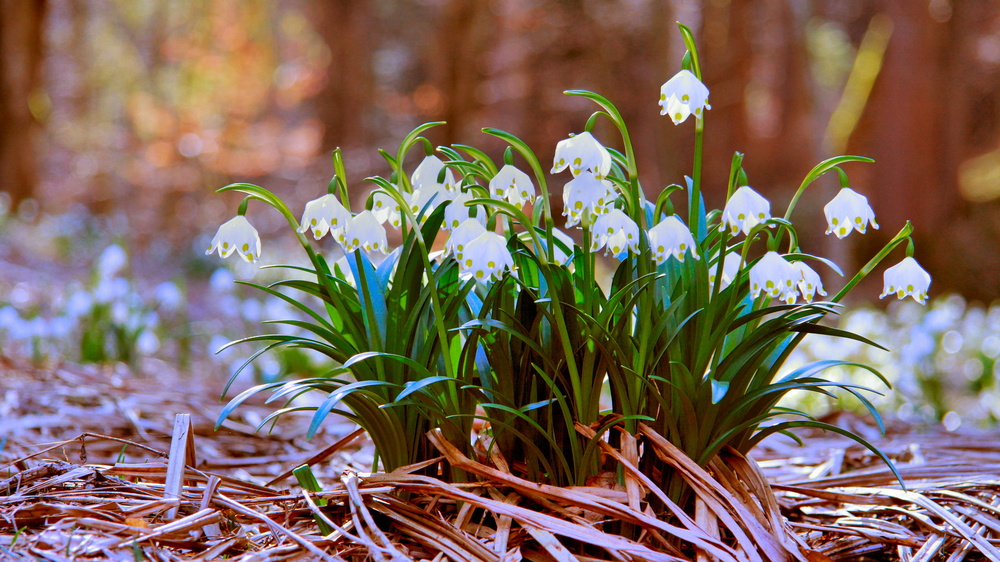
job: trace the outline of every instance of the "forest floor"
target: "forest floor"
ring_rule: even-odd
[[[993,433],[951,433],[891,424],[885,436],[851,415],[828,419],[870,438],[894,460],[908,487],[904,492],[884,464],[864,448],[834,435],[805,434],[803,447],[785,439],[770,439],[753,452],[754,465],[734,457],[706,472],[678,461],[704,494],[706,510],[688,525],[682,517],[669,523],[648,516],[649,482],[628,471],[628,449],[605,451],[623,463],[626,487],[613,482],[563,490],[527,484],[504,470],[502,459],[486,466],[439,445],[448,461],[480,477],[478,483],[448,485],[413,470],[370,476],[371,447],[351,422],[330,420],[312,440],[304,439],[309,413],[284,417],[268,432],[254,429],[274,408],[251,399],[216,430],[223,382],[167,368],[136,374],[117,369],[66,365],[42,368],[0,357],[0,558],[7,560],[203,560],[354,559],[551,560],[726,560],[864,560],[996,559],[1000,535],[1000,437]],[[179,500],[167,494],[169,464],[182,448],[170,447],[177,414],[189,415],[191,432]],[[310,464],[323,492],[304,492],[290,471],[303,464]],[[673,531],[689,541],[663,539]],[[754,479],[762,473],[770,487]]]

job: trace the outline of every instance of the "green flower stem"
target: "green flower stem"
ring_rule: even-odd
[[[857,273],[831,300],[831,302],[838,302],[843,298],[862,280],[877,267],[880,262],[897,246],[903,242],[909,240],[913,230],[911,222],[907,221],[906,225],[902,228],[898,234],[862,268]]]
[[[851,155],[843,155],[830,158],[816,165],[805,177],[791,200],[784,216],[785,221],[790,220],[790,217],[795,208],[800,197],[807,187],[813,183],[819,177],[835,168],[837,168],[841,175],[841,181],[847,176],[837,167],[842,163],[854,161],[871,163],[875,161],[871,158]]]
[[[422,235],[418,220],[395,187],[383,178],[375,176],[364,179],[378,185],[387,192],[399,203],[401,212],[405,214],[406,218],[413,226],[413,231],[420,249],[420,253],[427,275],[432,279],[432,268],[426,243]],[[456,378],[457,374],[452,364],[450,351],[448,347],[448,333],[444,323],[444,313],[438,292],[436,283],[431,283],[431,299],[435,317],[435,324],[442,349],[442,355],[445,366],[445,372],[449,377]],[[401,221],[404,225],[406,221]]]
[[[700,190],[702,171],[704,118],[696,118],[695,129],[695,139],[694,160],[692,174],[692,188],[689,197],[689,226],[697,244],[701,197]]]
[[[333,159],[335,170],[335,180],[339,189],[339,196],[342,204],[350,213],[350,199],[347,192],[346,183],[346,170],[340,148],[338,146],[333,152]]]

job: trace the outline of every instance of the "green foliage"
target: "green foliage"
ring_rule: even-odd
[[[824,359],[783,374],[782,366],[795,348],[810,334],[879,346],[859,335],[819,323],[840,310],[839,300],[912,232],[909,224],[828,302],[811,302],[821,282],[806,262],[824,264],[840,275],[836,264],[804,252],[790,217],[801,194],[821,175],[836,170],[847,187],[841,164],[868,158],[841,155],[820,163],[806,176],[783,217],[770,217],[768,204],[747,186],[742,153],[734,156],[724,210],[707,211],[699,189],[704,107],[682,107],[670,80],[660,100],[677,124],[695,114],[695,168],[687,183],[689,226],[672,216],[671,187],[655,203],[645,199],[628,130],[617,108],[603,96],[585,91],[565,92],[592,100],[599,108],[586,127],[599,117],[607,117],[620,133],[624,152],[606,149],[587,132],[563,141],[556,149],[554,172],[569,167],[575,178],[564,189],[564,214],[582,230],[583,243],[575,244],[555,228],[544,170],[532,149],[513,134],[489,127],[483,131],[510,144],[501,169],[481,150],[465,145],[436,148],[446,161],[430,156],[432,145],[420,135],[438,123],[424,124],[406,136],[395,156],[380,150],[392,170],[391,178],[368,178],[376,187],[363,211],[339,226],[334,204],[312,218],[317,238],[326,232],[315,221],[320,217],[345,247],[376,249],[380,234],[362,216],[395,205],[403,243],[376,266],[361,249],[346,256],[351,275],[334,268],[299,235],[312,267],[279,266],[314,277],[252,286],[297,308],[305,319],[277,320],[307,335],[260,334],[239,341],[265,344],[259,353],[280,348],[306,348],[326,355],[337,366],[324,376],[259,385],[235,397],[224,410],[222,419],[249,397],[265,391],[282,404],[261,426],[286,412],[314,408],[311,436],[330,412],[352,419],[368,431],[386,470],[435,458],[425,432],[438,427],[452,443],[469,451],[475,417],[488,423],[478,436],[532,480],[579,486],[603,470],[597,439],[616,439],[612,426],[634,433],[645,422],[703,466],[728,446],[744,453],[768,435],[800,427],[820,428],[847,435],[876,453],[891,466],[890,460],[861,437],[777,404],[792,389],[830,396],[835,389],[853,396],[882,424],[862,385],[824,379],[825,370],[846,366],[865,369],[888,384],[876,369],[845,360]],[[639,461],[680,502],[687,494],[681,480],[648,451]],[[277,209],[297,231],[300,225],[279,197],[258,186],[236,183],[221,190],[238,190]],[[595,250],[605,246],[620,261],[606,292],[598,282]],[[525,162],[542,194],[528,213],[530,176],[510,170],[515,153]],[[408,150],[419,143],[429,155],[410,177],[402,168]],[[328,188],[348,204],[343,161],[335,151],[336,176]],[[431,254],[446,215],[453,230],[442,254]],[[701,75],[692,35],[682,25],[690,68]],[[318,406],[299,406],[294,399],[313,390],[326,395]],[[597,436],[586,437],[575,429],[577,423],[592,427]],[[600,402],[605,389],[611,393],[610,411]],[[465,240],[459,232],[466,226],[479,234]],[[862,232],[866,222],[859,216],[849,224]],[[679,98],[694,104],[695,92]],[[796,305],[799,290],[806,302]]]

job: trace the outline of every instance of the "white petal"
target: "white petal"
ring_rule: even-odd
[[[924,304],[928,294],[931,277],[918,263],[913,257],[907,257],[898,264],[887,269],[884,274],[884,288],[880,298],[893,294],[902,299],[909,295],[922,304]]]
[[[723,213],[720,231],[725,229],[727,225],[731,228],[733,236],[741,230],[746,236],[753,227],[765,222],[771,218],[770,211],[770,203],[749,186],[743,186],[736,190],[727,202]]]

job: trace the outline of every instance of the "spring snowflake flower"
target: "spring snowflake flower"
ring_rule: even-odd
[[[579,176],[582,172],[586,171],[594,175],[599,179],[606,177],[611,169],[612,159],[609,151],[588,132],[584,132],[562,140],[557,144],[554,157],[554,163],[551,173],[555,174],[569,167],[574,176]]]
[[[801,271],[775,251],[768,251],[750,271],[751,298],[756,298],[763,292],[772,298],[779,298],[789,304],[793,304],[797,298],[797,286],[802,277]]]
[[[921,304],[925,304],[931,279],[930,275],[922,268],[914,258],[908,256],[898,264],[887,269],[884,274],[884,289],[880,299],[894,293],[901,299],[909,295]]]
[[[424,158],[414,171],[411,177],[411,182],[414,191],[421,190],[430,187],[439,187],[451,191],[457,190],[455,178],[451,169],[446,169],[444,173],[444,179],[443,183],[438,183],[438,178],[441,174],[441,170],[445,167],[444,163],[436,156],[431,155]]]
[[[501,168],[489,183],[489,189],[491,196],[495,199],[504,198],[519,209],[526,203],[532,203],[535,199],[535,186],[528,175],[514,166],[507,164]]]
[[[611,181],[601,179],[589,174],[584,174],[576,177],[564,186],[563,195],[563,215],[567,217],[567,228],[577,225],[584,218],[591,222],[608,211],[612,202],[619,196]]]
[[[661,92],[659,104],[661,108],[661,115],[668,114],[676,125],[686,120],[692,113],[700,119],[703,115],[703,109],[712,109],[707,100],[709,93],[707,87],[691,72],[687,70],[682,70],[661,86]]]
[[[386,231],[382,224],[375,216],[372,211],[366,210],[353,217],[347,224],[342,234],[341,243],[346,254],[361,248],[368,252],[379,251],[384,254],[387,252],[387,246]]]
[[[742,260],[742,255],[738,252],[729,252],[725,257],[723,261],[722,272],[722,276],[720,288],[726,288],[736,277],[739,271],[739,267]],[[714,284],[718,273],[718,263],[711,265],[709,272],[709,283]]]
[[[313,233],[314,239],[319,240],[330,231],[336,239],[350,218],[350,213],[340,202],[334,194],[328,194],[308,202],[305,206],[300,226],[297,231],[302,232],[309,230]]]
[[[485,226],[487,218],[485,210],[474,206],[467,206],[466,203],[476,198],[471,194],[467,192],[463,192],[454,196],[446,208],[442,228],[449,230],[459,227],[462,223],[471,218],[480,222]],[[474,217],[472,213],[477,213]]]
[[[491,279],[499,279],[505,269],[513,269],[514,265],[512,257],[506,246],[506,242],[502,236],[494,232],[486,231],[469,241],[463,254],[463,259],[459,261],[459,275],[462,280],[474,279],[479,282],[485,282]]]
[[[595,252],[606,247],[606,252],[616,256],[624,252],[626,248],[630,248],[633,252],[638,252],[639,240],[639,230],[637,224],[620,209],[613,209],[597,218],[594,224],[591,239],[591,251]]]
[[[837,237],[842,239],[849,235],[852,230],[856,230],[860,233],[864,234],[869,223],[875,229],[880,228],[876,222],[874,213],[870,206],[866,197],[849,188],[842,188],[834,198],[824,208],[828,226],[826,234],[836,233]]]
[[[797,285],[804,299],[808,302],[812,302],[814,297],[817,292],[822,296],[828,295],[823,288],[822,281],[818,273],[802,261],[799,261],[792,264],[801,273],[801,279]]]
[[[387,192],[380,190],[374,190],[372,198],[372,212],[376,218],[380,223],[384,224],[388,221],[394,228],[399,228],[402,220],[402,212],[399,203]],[[410,194],[401,191],[400,194],[405,202],[409,205],[410,201]]]
[[[446,244],[446,253],[454,254],[457,261],[462,262],[465,248],[467,244],[487,231],[481,222],[471,217],[460,224],[457,228],[453,229],[449,238]]]
[[[672,215],[667,217],[648,231],[650,246],[657,265],[664,263],[671,254],[683,263],[684,255],[688,251],[696,259],[700,259],[694,250],[695,244],[693,237],[688,227],[676,216]]]
[[[246,261],[252,263],[260,258],[261,250],[261,241],[257,231],[243,215],[238,215],[221,225],[211,243],[210,248],[206,251],[206,255],[217,251],[222,258],[227,258],[234,250]]]
[[[764,223],[771,218],[770,211],[770,203],[749,186],[743,186],[736,190],[727,202],[723,214],[719,230],[724,231],[727,225],[731,228],[732,235],[736,235],[741,230],[746,236],[754,226]]]

